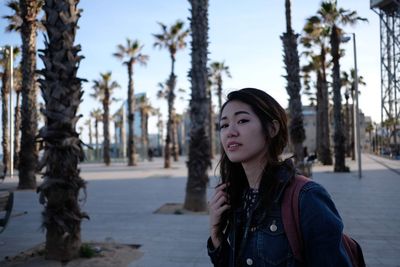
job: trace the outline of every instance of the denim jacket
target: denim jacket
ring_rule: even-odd
[[[313,267],[352,267],[341,240],[343,223],[333,202],[327,191],[320,185],[314,182],[310,182],[303,187],[299,195],[300,217],[300,225],[304,242],[304,253],[305,263],[301,263],[294,258],[283,227],[281,212],[281,205],[284,187],[277,197],[272,208],[269,212],[255,212],[252,226],[249,221],[240,222],[242,210],[239,209],[233,212],[233,222],[228,227],[220,246],[216,250],[213,246],[210,237],[207,242],[208,254],[215,267],[235,267],[244,266],[267,267],[298,267],[302,266]],[[286,174],[279,178],[286,185],[285,180],[290,180],[292,176]],[[237,231],[242,231],[240,242],[237,242]],[[237,243],[242,244],[239,248]]]

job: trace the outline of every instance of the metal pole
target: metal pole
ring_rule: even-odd
[[[13,46],[9,46],[10,52],[10,92],[9,96],[10,110],[10,176],[13,177],[14,163],[14,127],[13,129],[14,122],[13,118],[14,114],[13,109],[13,105],[12,96],[14,84],[13,60]]]
[[[357,160],[358,162],[358,175],[361,180],[362,175],[361,158],[360,134],[359,115],[359,109],[358,88],[358,71],[357,66],[356,37],[355,33],[352,33],[353,39],[354,58],[355,78],[354,80],[355,84],[355,103],[353,103],[354,117],[354,125],[356,133],[355,139]]]

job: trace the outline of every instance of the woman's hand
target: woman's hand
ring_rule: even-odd
[[[211,239],[215,249],[220,246],[222,234],[223,229],[220,229],[221,218],[223,213],[230,208],[228,197],[228,194],[224,191],[227,187],[226,182],[217,186],[214,194],[209,203],[210,221],[210,233]]]

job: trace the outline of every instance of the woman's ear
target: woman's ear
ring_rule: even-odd
[[[279,122],[277,120],[273,120],[271,124],[270,122],[268,129],[270,137],[271,138],[275,137],[279,132],[280,128]]]

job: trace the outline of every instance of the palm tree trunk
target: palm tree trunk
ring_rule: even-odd
[[[99,151],[99,137],[98,124],[98,120],[99,119],[95,118],[95,140],[96,144],[95,155],[96,161],[100,158]]]
[[[208,135],[209,119],[209,105],[207,91],[208,80],[207,67],[208,43],[208,0],[190,0],[191,8],[192,51],[191,55],[192,67],[189,73],[191,80],[192,91],[190,105],[191,128],[189,150],[189,158],[187,162],[188,170],[188,179],[186,187],[186,192],[184,208],[193,211],[204,211],[207,209],[206,194],[206,187],[209,180],[207,171],[211,164],[209,147],[210,147]]]
[[[3,161],[3,173],[4,177],[6,175],[9,168],[10,161],[9,140],[8,116],[8,96],[10,91],[9,78],[9,74],[8,57],[6,60],[7,64],[2,77],[2,88],[1,92],[2,106],[2,139]]]
[[[171,148],[173,152],[174,148],[175,147],[171,147],[172,140],[173,137],[174,139],[174,128],[173,130],[174,124],[174,117],[173,119],[174,113],[174,104],[175,96],[174,91],[176,80],[175,81],[176,76],[175,76],[172,71],[167,85],[169,90],[168,97],[168,113],[167,130],[164,159],[164,168],[170,168],[171,164],[170,160],[171,154]]]
[[[215,144],[214,140],[215,134],[215,128],[213,116],[212,99],[211,90],[210,86],[207,86],[208,101],[209,117],[209,130],[210,148],[210,159],[213,159],[215,154]]]
[[[172,155],[175,162],[177,162],[179,159],[179,149],[178,130],[178,125],[175,109],[173,112],[174,121],[173,119],[172,134],[173,139],[172,142]]]
[[[316,77],[317,75],[316,82],[316,91],[317,89],[316,96],[317,100],[316,107],[316,154],[318,158],[321,162],[322,148],[322,142],[323,136],[322,138],[323,128],[323,119],[322,104],[323,100],[322,93],[322,74],[320,69],[316,69]]]
[[[134,82],[132,78],[133,76],[133,62],[131,61],[128,65],[128,75],[129,79],[128,84],[128,166],[136,166],[137,164],[135,155],[136,155],[135,137],[134,130],[135,108],[134,84]]]
[[[146,121],[146,116],[143,106],[140,110],[140,114],[141,138],[141,152],[143,159],[146,158],[148,158],[148,146],[146,138]]]
[[[21,123],[20,108],[20,103],[19,105],[20,98],[20,94],[19,90],[16,94],[16,102],[14,118],[14,122],[15,126],[14,131],[14,151],[15,149],[14,158],[14,168],[18,169],[19,163],[20,140],[20,134],[19,136]]]
[[[120,158],[120,154],[118,135],[117,131],[118,127],[118,122],[116,121],[114,121],[114,145],[115,143],[114,147],[116,152],[115,154],[116,158]]]
[[[287,32],[282,35],[281,38],[283,42],[284,52],[284,59],[287,76],[286,75],[287,85],[286,89],[289,96],[289,106],[290,118],[289,129],[290,139],[293,146],[296,165],[303,171],[305,171],[303,162],[304,158],[303,147],[303,142],[305,139],[305,131],[303,125],[303,119],[302,106],[300,92],[301,88],[300,77],[300,69],[298,52],[297,47],[297,36],[293,31],[291,27],[291,19],[290,0],[285,1],[286,12]]]
[[[326,77],[326,66],[325,68],[326,60],[326,52],[325,47],[321,47],[321,72],[322,76],[321,89],[321,95],[322,99],[321,104],[321,127],[322,131],[321,136],[321,145],[319,159],[323,165],[332,165],[332,158],[330,144],[330,130],[329,121],[330,123],[329,114],[329,102],[328,85]]]
[[[93,153],[92,144],[93,146],[92,139],[92,132],[91,121],[89,118],[88,128],[89,126],[88,133],[89,143],[90,149],[86,150],[88,151],[88,160],[91,161],[92,159]]]
[[[61,261],[67,261],[79,257],[81,244],[81,220],[89,217],[80,210],[79,201],[80,190],[85,188],[85,181],[80,177],[78,164],[84,160],[84,152],[75,126],[80,116],[76,116],[83,93],[81,84],[83,79],[76,77],[78,67],[82,57],[78,55],[81,46],[73,44],[77,28],[77,22],[80,17],[80,12],[77,7],[79,0],[46,0],[43,8],[46,14],[45,24],[47,36],[45,46],[40,56],[43,60],[44,68],[39,72],[43,78],[39,80],[43,97],[45,101],[45,107],[44,114],[46,118],[45,126],[39,131],[39,136],[44,142],[44,152],[40,166],[44,166],[43,183],[39,186],[40,202],[44,205],[43,218],[43,226],[46,230],[46,258]]]
[[[351,156],[352,160],[355,160],[355,145],[356,145],[354,141],[355,139],[354,120],[354,116],[350,115],[350,128],[351,126],[350,133],[351,133],[350,140],[350,144]],[[352,110],[354,110],[355,101],[354,100],[354,91],[352,88],[351,92],[352,104]]]
[[[19,164],[19,180],[18,189],[32,189],[36,188],[36,172],[38,164],[38,151],[36,145],[36,136],[38,132],[37,90],[36,77],[36,35],[37,29],[36,22],[31,18],[36,18],[38,10],[32,6],[38,4],[34,1],[24,0],[20,0],[21,15],[23,22],[21,27],[22,49],[22,86],[21,91],[22,93],[21,115],[21,149],[19,153],[19,159],[22,164]]]
[[[222,77],[218,77],[217,86],[218,103],[219,111],[221,110],[222,104]]]
[[[346,95],[345,98],[346,99],[345,106],[345,130],[344,128],[345,134],[345,145],[346,157],[350,157],[351,155],[351,126],[349,106],[348,99],[348,95]]]
[[[104,163],[108,166],[109,166],[111,161],[110,158],[110,143],[109,122],[109,101],[110,95],[109,90],[105,90],[105,94],[103,102],[103,107],[104,111],[103,116],[103,139],[104,137],[103,144],[103,157]]]
[[[340,70],[339,59],[340,58],[339,51],[339,42],[340,44],[338,28],[334,25],[332,28],[331,39],[331,51],[333,66],[332,74],[333,78],[334,108],[334,143],[335,159],[334,172],[345,172],[349,170],[345,165],[345,148],[344,150],[345,138],[343,133],[342,120],[342,115],[341,92]]]

